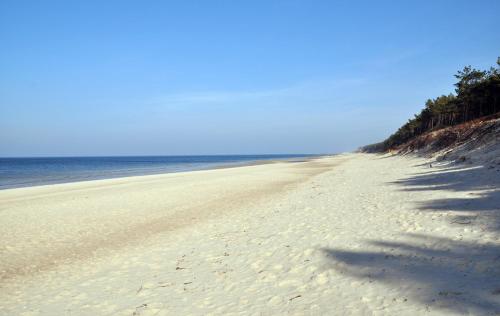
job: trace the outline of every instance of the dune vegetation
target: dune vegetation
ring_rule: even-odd
[[[500,56],[497,61],[497,65],[487,70],[479,70],[469,66],[465,67],[454,76],[459,80],[455,83],[455,92],[448,95],[442,95],[436,98],[427,100],[422,111],[402,126],[393,134],[387,139],[381,143],[365,147],[369,150],[385,151],[394,149],[403,144],[424,133],[460,124],[484,117],[496,114],[500,112]]]

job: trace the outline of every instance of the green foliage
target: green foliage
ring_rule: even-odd
[[[425,132],[462,123],[478,118],[500,112],[500,56],[497,61],[497,66],[485,71],[475,69],[470,66],[465,67],[455,75],[458,81],[455,85],[455,94],[443,95],[436,98],[427,100],[425,107],[420,113],[401,127],[383,143],[386,150],[396,147]]]

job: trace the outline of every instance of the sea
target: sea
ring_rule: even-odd
[[[278,155],[220,155],[198,156],[132,156],[98,157],[66,157],[0,158],[0,190],[5,189],[62,183],[133,176],[209,169],[223,167],[238,166],[250,164],[257,162],[273,160],[298,160],[315,156],[306,154],[282,154]]]

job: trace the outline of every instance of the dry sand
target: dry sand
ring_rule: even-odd
[[[463,166],[434,163],[432,167],[426,159],[353,154],[346,154],[304,162],[287,162],[234,168],[53,185],[0,191],[0,314],[5,315],[301,315],[389,315],[494,314],[500,312],[500,167]]]

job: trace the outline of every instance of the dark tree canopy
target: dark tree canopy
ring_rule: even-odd
[[[387,150],[398,146],[423,133],[433,130],[462,123],[485,116],[491,115],[500,112],[500,56],[497,61],[497,65],[485,71],[475,69],[470,66],[465,67],[455,75],[458,81],[455,85],[455,94],[443,95],[436,98],[427,100],[425,107],[420,113],[401,127],[383,143],[383,147]]]

